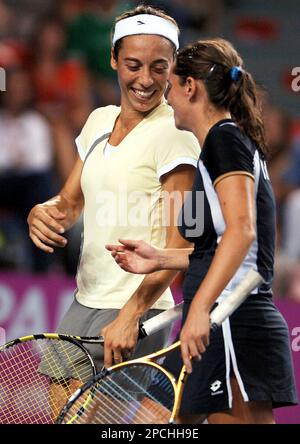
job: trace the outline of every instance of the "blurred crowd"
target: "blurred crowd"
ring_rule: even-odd
[[[35,248],[28,239],[26,218],[30,208],[54,195],[60,188],[71,170],[76,154],[74,139],[78,135],[90,112],[96,107],[119,103],[119,95],[115,73],[110,67],[111,29],[116,16],[140,3],[140,1],[102,0],[0,0],[0,66],[6,70],[6,92],[0,92],[0,269],[35,272],[58,271],[75,275],[80,245],[81,221],[68,233],[69,246],[55,255],[47,255]],[[300,126],[294,116],[288,114],[273,102],[268,92],[261,88],[259,96],[262,106],[269,152],[269,171],[275,194],[278,212],[278,248],[274,289],[277,295],[287,296],[300,302],[300,181]],[[206,36],[220,35],[222,17],[230,8],[232,1],[218,0],[161,0],[153,2],[142,2],[162,7],[177,20],[182,31],[181,42],[185,43]]]

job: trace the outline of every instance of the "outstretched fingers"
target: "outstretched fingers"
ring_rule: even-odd
[[[125,247],[121,245],[110,244],[106,244],[108,245],[105,245],[105,247],[107,250],[112,252],[112,254],[117,254],[119,252],[123,252],[125,251]]]

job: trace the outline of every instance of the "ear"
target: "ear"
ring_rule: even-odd
[[[113,70],[117,70],[117,60],[115,59],[113,47],[111,50],[111,56],[110,63],[111,67]]]
[[[192,101],[195,96],[197,91],[197,80],[196,80],[192,77],[188,76],[190,77],[187,77],[185,86],[187,97],[188,97],[190,101],[191,99]]]

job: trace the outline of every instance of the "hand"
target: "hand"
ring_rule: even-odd
[[[132,317],[125,316],[120,313],[118,317],[112,322],[103,328],[100,333],[104,338],[104,367],[108,368],[114,364],[120,363],[124,360],[128,360],[136,345],[138,337],[138,321],[134,321]]]
[[[143,241],[138,241],[119,239],[119,242],[123,245],[106,245],[106,249],[110,251],[116,262],[122,269],[128,272],[139,274],[146,274],[151,273],[159,269],[159,262],[158,255],[159,249],[150,245]]]
[[[38,204],[31,210],[27,219],[29,227],[29,236],[35,245],[42,250],[48,253],[53,253],[54,251],[53,247],[65,247],[67,243],[67,239],[59,234],[64,233],[65,229],[63,224],[66,218],[66,214],[55,207],[48,204]]]
[[[209,312],[198,307],[196,303],[192,303],[190,307],[188,315],[180,334],[181,350],[182,358],[187,370],[187,373],[192,373],[192,360],[200,360],[203,353],[205,352],[206,348],[209,344],[210,323]]]

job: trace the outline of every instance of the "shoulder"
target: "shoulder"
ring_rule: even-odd
[[[199,143],[197,139],[192,132],[181,130],[175,127],[174,113],[173,110],[165,101],[163,104],[159,106],[156,113],[154,113],[149,122],[153,124],[153,128],[155,125],[158,130],[153,132],[153,135],[159,138],[160,142],[160,145],[163,144],[170,146],[183,144],[183,143],[187,146],[195,146],[198,154],[198,156],[200,151],[199,147]]]
[[[254,158],[256,147],[254,143],[234,124],[226,124],[222,125],[218,125],[212,128],[207,135],[201,155],[201,159],[213,182],[224,174],[241,172],[249,174],[253,177],[254,171]]]
[[[253,157],[256,149],[255,145],[249,138],[236,124],[232,123],[227,123],[225,124],[217,125],[210,130],[206,138],[204,145],[203,158],[214,156],[216,155],[222,157],[224,156],[238,154],[238,153],[246,155]]]
[[[220,125],[216,125],[216,126],[212,128],[207,137],[207,141],[211,143],[215,140],[217,141],[221,140],[225,143],[228,141],[234,141],[238,142],[248,148],[254,144],[245,133],[234,123],[230,123],[225,123]]]
[[[97,138],[104,136],[104,134],[110,133],[113,128],[115,120],[120,111],[120,108],[116,106],[111,105],[104,107],[98,108],[92,111],[84,125],[79,135],[75,140],[81,159],[84,160],[87,152],[90,148]]]
[[[224,137],[229,139],[233,139],[235,138],[239,139],[242,138],[242,133],[239,127],[234,123],[225,123],[227,124],[215,125],[209,132],[206,141],[210,141],[211,142],[215,139],[220,139],[218,138]]]
[[[114,126],[115,121],[120,111],[120,108],[116,106],[111,105],[109,106],[94,109],[88,117],[79,137],[86,139],[89,141],[104,134],[112,131]]]
[[[88,117],[87,121],[91,124],[95,123],[103,125],[114,122],[115,119],[120,112],[120,107],[114,105],[110,105],[105,107],[100,107],[93,110]]]

